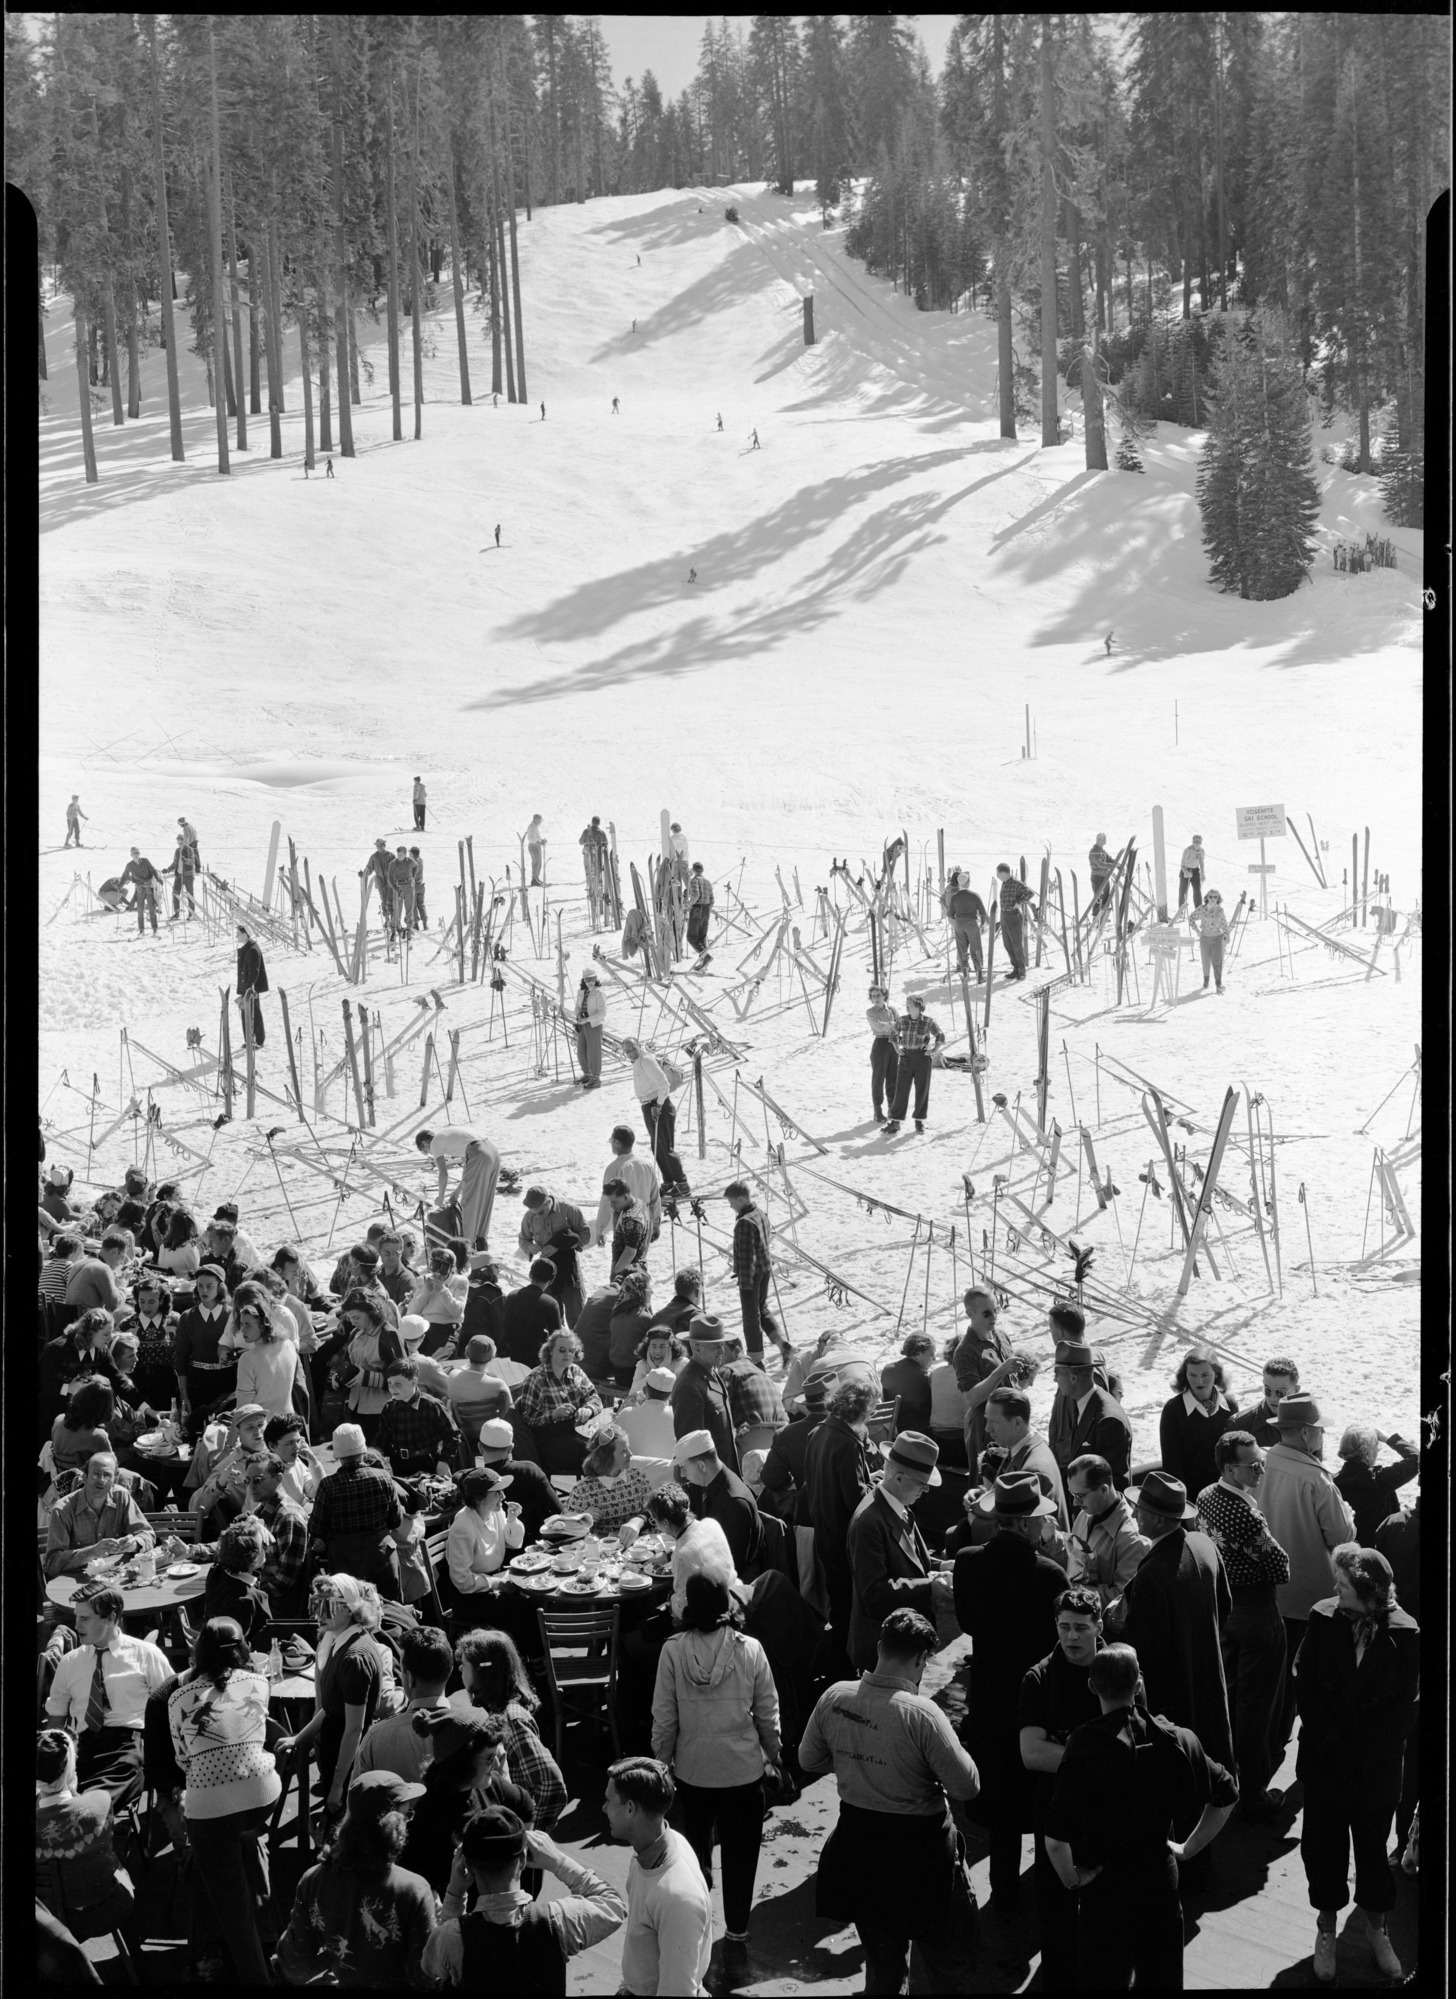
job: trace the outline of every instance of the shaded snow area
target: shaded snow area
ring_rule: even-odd
[[[559,913],[569,1002],[592,947],[577,834],[597,812],[644,875],[667,806],[719,887],[713,964],[665,992],[607,984],[610,1033],[640,1028],[666,1053],[703,1031],[681,994],[742,1054],[709,1053],[705,1158],[693,1114],[681,1150],[708,1202],[701,1244],[713,1304],[736,1320],[721,1191],[734,1162],[765,1179],[788,1331],[799,1342],[840,1326],[851,1344],[885,1355],[909,1329],[954,1330],[956,1289],[994,1260],[1011,1333],[1046,1361],[1033,1393],[1038,1421],[1052,1398],[1046,1287],[1071,1277],[1063,1236],[1095,1249],[1087,1298],[1147,1456],[1177,1358],[1199,1336],[1216,1343],[1245,1402],[1268,1354],[1295,1355],[1336,1439],[1348,1419],[1417,1435],[1419,939],[1406,926],[1421,897],[1419,534],[1397,529],[1398,571],[1335,573],[1332,543],[1382,523],[1373,484],[1318,465],[1325,501],[1311,583],[1283,602],[1249,605],[1209,589],[1194,495],[1200,436],[1163,425],[1144,448],[1145,476],[1084,471],[1080,436],[1053,450],[997,435],[994,324],[980,314],[924,315],[851,263],[811,210],[749,188],[726,224],[723,191],[650,194],[540,212],[522,233],[529,404],[491,407],[488,328],[467,304],[474,407],[460,407],[452,300],[443,287],[426,322],[424,441],[392,444],[383,327],[360,323],[373,381],[354,417],[358,456],[304,481],[296,337],[279,462],[269,462],[265,414],[223,480],[198,362],[184,356],[186,464],[169,462],[162,356],[147,355],[141,423],[97,432],[101,484],[82,484],[65,300],[54,302],[42,437],[41,1088],[52,1153],[101,1186],[143,1150],[211,1207],[232,1194],[260,1245],[301,1235],[317,1260],[428,1187],[409,1134],[442,1115],[440,1070],[424,1073],[423,1002],[438,987],[441,1072],[458,1029],[461,1102],[523,1174],[590,1206],[616,1120],[638,1121],[625,1065],[609,1055],[600,1092],[573,1089],[568,1045],[532,1021],[533,980],[555,1002]],[[885,838],[906,829],[913,878],[963,863],[983,898],[1003,857],[1038,881],[1044,852],[1085,911],[1093,833],[1152,862],[1152,807],[1165,811],[1169,870],[1197,831],[1228,909],[1257,884],[1258,843],[1235,839],[1235,808],[1275,804],[1327,845],[1322,888],[1291,837],[1269,841],[1271,901],[1359,955],[1360,963],[1268,918],[1247,925],[1218,997],[1185,949],[1174,1001],[1159,992],[1140,936],[1119,1007],[1114,959],[1098,948],[1087,983],[1068,982],[1057,924],[1029,981],[992,992],[983,1126],[969,1073],[935,1074],[927,1133],[885,1138],[868,1119],[868,935],[832,858],[877,872]],[[345,984],[323,939],[264,935],[271,991],[256,1118],[213,1129],[220,1003],[234,975],[231,929],[200,920],[136,941],[132,919],[96,913],[72,878],[119,873],[132,843],[164,865],[185,812],[215,873],[261,896],[273,820],[357,923],[359,873],[376,837],[409,842],[412,775],[427,779],[430,941],[390,962],[376,923],[366,984]],[[477,876],[505,890],[533,812],[547,828],[550,952],[538,957],[516,905],[500,1006],[437,948],[469,834]],[[1186,1296],[1168,1173],[1142,1108],[1143,1078],[1164,1093],[1190,1188],[1206,1164],[1226,1088],[1240,1091],[1210,1241]],[[781,910],[780,878],[807,958],[828,969],[816,890],[850,915],[827,1037],[812,965],[779,957],[752,998],[750,947]],[[894,999],[918,991],[962,1052],[966,1026],[933,893],[921,939],[908,929],[894,959]],[[1368,972],[1378,929],[1341,922],[1352,833],[1370,828],[1371,881],[1388,874],[1397,927]],[[1249,1091],[1273,1144],[1281,1271],[1268,1278],[1250,1208]],[[376,1123],[356,1144],[341,999],[377,1018]],[[1047,1122],[1063,1132],[1051,1206],[1048,1153],[1035,1151],[1038,989],[1051,980]],[[277,988],[298,1031],[307,1128],[292,1107]],[[656,1290],[700,1249],[691,1220],[655,1251]],[[1372,1176],[1380,1147],[1413,1230],[1399,1236]],[[81,857],[59,851],[71,791],[90,816]],[[501,1197],[491,1243],[515,1262],[515,1203]],[[1077,1125],[1119,1193],[1099,1210]],[[802,347],[800,295],[812,285],[819,345]]]

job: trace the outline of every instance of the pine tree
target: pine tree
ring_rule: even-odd
[[[1248,599],[1267,600],[1291,594],[1305,578],[1315,555],[1310,535],[1318,515],[1319,493],[1312,472],[1307,402],[1298,360],[1289,354],[1287,332],[1275,315],[1263,311],[1226,326],[1207,399],[1209,430],[1196,483],[1205,544],[1215,585]]]

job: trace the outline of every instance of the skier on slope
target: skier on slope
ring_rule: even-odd
[[[898,1019],[896,1033],[899,1057],[897,1083],[889,1119],[883,1128],[887,1136],[898,1132],[909,1107],[912,1085],[914,1092],[914,1115],[916,1132],[923,1132],[928,1111],[933,1052],[944,1044],[945,1033],[926,1011],[923,997],[917,994],[906,997],[907,1012]]]
[[[611,409],[611,413],[615,415],[619,413],[619,399],[615,395],[612,399]]]
[[[669,846],[676,869],[681,880],[686,885],[689,873],[689,844],[679,821],[671,821],[669,832]]]
[[[179,921],[181,898],[185,892],[188,904],[188,921],[192,920],[196,913],[194,888],[195,874],[193,851],[184,834],[179,831],[176,842],[176,849],[168,870],[173,877],[172,910],[169,922]]]
[[[384,925],[387,935],[393,935],[392,908],[389,880],[389,869],[391,858],[384,838],[376,838],[373,852],[358,873],[361,880],[367,875],[372,876],[379,893]]]
[[[80,808],[78,794],[73,794],[66,810],[66,835],[64,846],[69,848],[72,844],[72,837],[74,833],[74,843],[78,848],[83,844],[81,838],[81,821],[88,817]]]
[[[262,1047],[265,1041],[265,1027],[261,1009],[261,994],[269,989],[266,970],[261,949],[245,926],[239,925],[237,929],[237,943],[236,987],[238,1002],[246,1025],[248,1009],[244,1002],[250,997],[252,1001],[252,1033],[255,1046]]]
[[[1091,911],[1096,911],[1107,899],[1114,862],[1107,850],[1105,833],[1098,832],[1088,856],[1092,893]]]
[[[405,845],[398,845],[387,869],[388,888],[391,900],[393,922],[396,933],[403,935],[414,927],[414,895],[415,877],[414,868]]]
[[[419,848],[412,846],[409,851],[414,880],[413,891],[414,896],[415,928],[426,929],[428,925],[425,902],[425,888],[423,864]]]
[[[135,887],[134,907],[137,915],[137,935],[143,935],[146,917],[150,916],[152,935],[158,935],[157,910],[157,897],[163,878],[147,857],[143,857],[136,846],[130,849],[130,859],[120,878],[122,883],[133,883]]]
[[[1178,911],[1181,915],[1191,889],[1194,908],[1200,907],[1202,899],[1202,883],[1206,868],[1206,858],[1200,835],[1195,834],[1189,846],[1184,849],[1180,862]]]
[[[1000,863],[995,870],[998,878],[1001,931],[1011,962],[1011,970],[1006,976],[1008,982],[1024,980],[1027,975],[1027,963],[1025,946],[1023,906],[1034,904],[1033,893],[1026,884],[1014,877],[1008,864]]]
[[[750,449],[757,452],[761,447],[757,431],[755,427],[751,433],[751,442]]]
[[[541,813],[535,813],[530,821],[525,836],[526,843],[531,863],[531,886],[541,885],[545,836]]]
[[[723,430],[723,420],[722,420],[721,412],[717,414],[716,430],[720,432]]]
[[[500,524],[496,524],[494,531],[494,537],[495,545],[498,549],[501,544],[501,528]]]
[[[413,780],[412,801],[414,820],[414,830],[420,831],[424,830],[427,798],[426,788],[420,776],[416,775]]]
[[[1230,930],[1219,890],[1210,889],[1206,892],[1200,905],[1189,911],[1188,921],[1199,941],[1203,973],[1202,989],[1207,990],[1211,971],[1215,979],[1217,994],[1224,992],[1223,975],[1224,953]]]

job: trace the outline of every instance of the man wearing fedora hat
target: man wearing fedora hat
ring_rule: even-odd
[[[1104,1458],[1112,1468],[1115,1483],[1120,1491],[1127,1486],[1130,1473],[1132,1434],[1130,1421],[1120,1403],[1097,1381],[1095,1352],[1083,1340],[1061,1338],[1055,1350],[1054,1379],[1059,1400],[1064,1402],[1065,1427],[1059,1425],[1056,1455],[1064,1468],[1075,1458],[1090,1452]]]
[[[729,1345],[721,1320],[714,1314],[699,1311],[689,1323],[690,1358],[677,1377],[669,1402],[676,1436],[680,1439],[692,1431],[706,1429],[711,1435],[719,1460],[736,1473],[740,1469],[727,1384],[718,1370]]]
[[[1282,1396],[1275,1413],[1279,1441],[1268,1453],[1259,1500],[1271,1534],[1289,1557],[1289,1580],[1276,1588],[1276,1599],[1286,1635],[1286,1673],[1283,1698],[1270,1743],[1276,1769],[1293,1728],[1296,1694],[1293,1666],[1314,1604],[1333,1593],[1336,1579],[1330,1551],[1355,1537],[1354,1515],[1323,1463],[1324,1429],[1320,1407],[1308,1392]]]
[[[941,1485],[937,1444],[922,1432],[901,1431],[889,1447],[883,1471],[875,1487],[861,1500],[849,1524],[847,1544],[853,1587],[848,1649],[855,1671],[874,1668],[881,1622],[895,1609],[906,1608],[934,1617],[933,1559],[912,1517],[912,1508],[929,1488]]]
[[[1138,1531],[1152,1543],[1127,1586],[1120,1603],[1109,1606],[1108,1621],[1114,1635],[1136,1649],[1147,1689],[1149,1710],[1194,1731],[1210,1757],[1232,1769],[1234,1757],[1220,1632],[1232,1609],[1232,1598],[1221,1555],[1206,1533],[1195,1531],[1200,1519],[1181,1481],[1155,1470],[1127,1493]]]
[[[1045,1493],[1035,1470],[1004,1468],[990,1489],[975,1501],[976,1512],[992,1517],[996,1531],[985,1545],[962,1547],[954,1559],[953,1584],[957,1622],[972,1640],[971,1669],[964,1734],[981,1774],[982,1789],[974,1814],[990,1831],[991,1908],[999,1915],[1011,1915],[1018,1897],[1023,1832],[1033,1826],[1034,1791],[1021,1759],[1014,1718],[1024,1676],[1043,1658],[1056,1635],[1054,1605],[1068,1584],[1065,1569],[1040,1550],[1046,1521],[1055,1517],[1055,1501]]]

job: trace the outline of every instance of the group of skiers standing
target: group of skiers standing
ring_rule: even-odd
[[[174,854],[166,870],[160,870],[134,845],[122,874],[104,880],[96,892],[104,907],[115,910],[133,909],[137,917],[137,936],[143,936],[149,919],[153,936],[158,934],[158,900],[169,873],[173,883],[170,923],[179,921],[181,900],[185,894],[188,906],[186,921],[196,914],[194,883],[201,866],[196,829],[185,816],[179,817]],[[68,842],[71,819],[68,807]],[[133,891],[130,901],[126,895],[129,887]]]
[[[968,872],[953,867],[941,895],[941,908],[952,924],[957,952],[957,969],[961,975],[973,968],[978,982],[985,977],[981,941],[982,928],[990,921],[981,898],[970,888]],[[1023,980],[1027,973],[1024,907],[1035,903],[1033,891],[1015,876],[1007,863],[1000,863],[996,870],[1000,932],[1010,960],[1010,969],[1005,976],[1009,982]]]
[[[377,837],[372,853],[359,873],[360,880],[370,875],[378,888],[386,935],[391,939],[428,927],[423,864],[419,848],[399,845],[391,856],[386,840]]]

